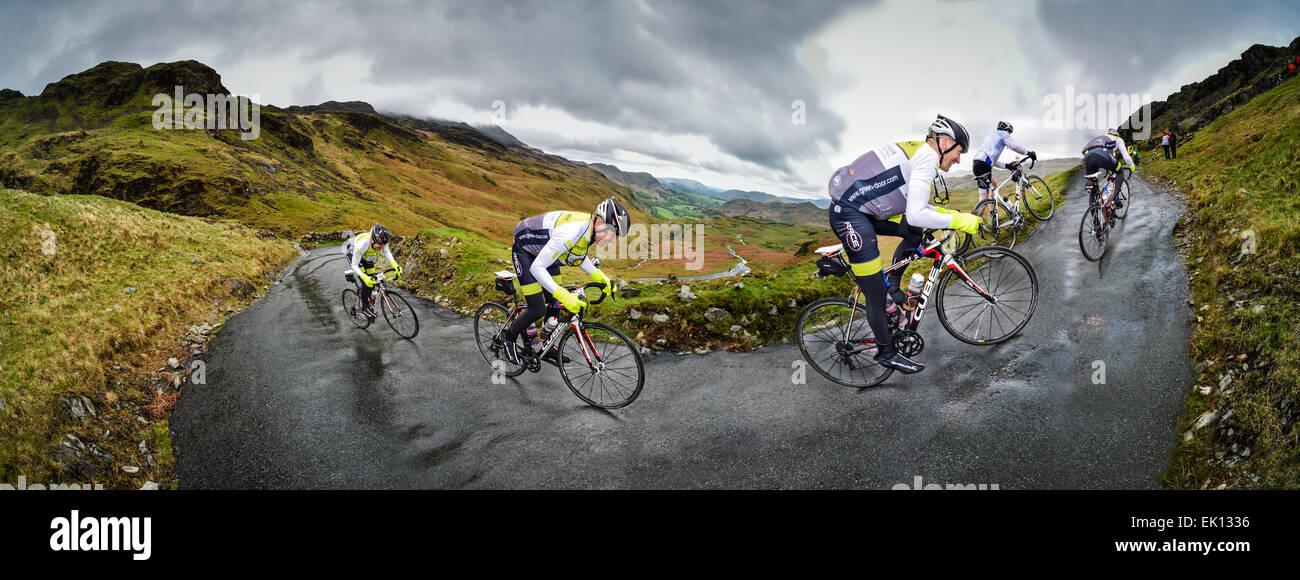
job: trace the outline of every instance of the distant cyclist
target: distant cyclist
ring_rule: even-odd
[[[496,338],[509,362],[518,365],[520,361],[515,344],[516,338],[545,314],[546,304],[552,296],[571,312],[577,312],[587,305],[582,297],[559,286],[553,277],[559,275],[559,265],[578,266],[594,280],[604,285],[605,294],[612,297],[615,290],[613,282],[587,254],[592,244],[608,242],[627,233],[630,221],[628,211],[612,197],[600,203],[593,214],[567,211],[553,211],[523,220],[515,227],[512,254],[514,266],[526,303],[526,310]],[[559,362],[553,349],[542,357],[553,363]]]
[[[842,242],[856,282],[864,294],[866,318],[876,338],[877,352],[875,359],[883,366],[908,374],[923,371],[924,366],[905,357],[894,349],[886,313],[886,293],[898,304],[905,296],[898,286],[902,274],[901,269],[891,274],[888,281],[881,274],[882,264],[877,241],[877,234],[903,237],[894,254],[894,262],[915,251],[925,229],[957,229],[972,234],[978,233],[980,219],[976,216],[930,205],[930,187],[939,170],[948,171],[969,147],[969,134],[961,124],[940,115],[930,126],[925,140],[885,144],[864,154],[850,164],[837,170],[829,181],[829,192],[832,202],[829,209],[830,225]]]
[[[362,281],[361,302],[363,306],[362,314],[372,321],[376,318],[370,299],[375,281],[372,277],[375,271],[375,260],[381,253],[389,265],[396,270],[397,277],[401,276],[401,269],[394,258],[389,247],[390,233],[383,225],[374,224],[370,231],[362,233],[347,241],[343,248],[344,252],[350,265],[351,272]]]
[[[1122,166],[1121,158],[1132,171],[1136,166],[1128,152],[1127,147],[1116,130],[1110,129],[1107,134],[1093,139],[1086,144],[1082,151],[1084,157],[1085,175],[1090,176],[1103,169],[1109,172],[1118,172]],[[1115,197],[1116,208],[1123,208],[1122,201]],[[1092,178],[1088,178],[1092,182],[1094,195],[1096,195],[1096,183]]]
[[[997,186],[992,179],[992,167],[1014,171],[1018,167],[1018,163],[1014,162],[1006,165],[998,160],[1005,147],[1006,148],[1036,161],[1036,153],[1028,150],[1014,142],[1011,137],[1013,130],[1011,123],[1000,121],[993,132],[986,137],[974,155],[973,171],[979,193],[979,201],[984,201],[990,197],[990,191]]]

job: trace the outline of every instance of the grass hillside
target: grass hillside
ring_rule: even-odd
[[[1300,78],[1293,78],[1212,122],[1180,146],[1177,160],[1153,159],[1139,170],[1149,177],[1163,182],[1183,195],[1190,206],[1179,226],[1180,242],[1189,271],[1197,324],[1191,344],[1196,386],[1188,398],[1165,484],[1177,488],[1255,487],[1300,488],[1300,410],[1300,253],[1300,149]]]
[[[289,244],[232,221],[213,221],[167,214],[96,196],[43,196],[0,188],[0,283],[8,290],[0,299],[0,472],[0,482],[13,484],[20,474],[32,481],[96,482],[137,489],[146,479],[164,480],[169,446],[163,408],[173,394],[171,367],[159,372],[170,356],[183,359],[191,352],[180,345],[190,325],[214,324],[252,299],[268,274],[298,255]],[[129,475],[117,468],[121,465],[141,467],[140,473]],[[158,465],[150,465],[140,447],[141,441]]]
[[[261,134],[247,142],[234,130],[157,130],[152,126],[154,94],[172,94],[174,85],[183,85],[187,92],[227,94],[216,72],[198,62],[186,61],[143,67],[130,63],[108,62],[50,85],[38,96],[22,97],[11,91],[0,98],[0,185],[46,194],[97,194],[160,210],[189,215],[227,217],[292,238],[314,231],[334,231],[381,221],[399,233],[412,234],[429,227],[455,226],[493,237],[507,236],[520,218],[556,208],[589,208],[608,195],[620,195],[640,218],[646,215],[625,188],[610,182],[593,169],[527,148],[508,147],[471,127],[379,115],[364,103],[327,103],[321,106],[280,108],[264,105],[261,109]]]

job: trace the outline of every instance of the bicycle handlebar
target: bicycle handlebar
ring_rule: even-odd
[[[604,292],[605,285],[597,282],[591,282],[581,287],[585,297],[585,289],[594,288],[602,290],[600,297],[597,299],[592,301],[588,301],[589,306],[601,303],[606,298],[606,294]]]

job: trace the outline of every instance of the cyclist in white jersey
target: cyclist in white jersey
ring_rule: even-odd
[[[990,197],[990,191],[996,187],[996,183],[992,179],[992,169],[995,167],[1014,171],[1019,165],[1015,162],[1004,164],[998,160],[1005,147],[1006,148],[1036,161],[1036,153],[1025,148],[1014,142],[1011,137],[1014,128],[1009,122],[1002,121],[997,124],[995,131],[988,135],[974,154],[973,171],[979,193],[979,201],[984,201]]]

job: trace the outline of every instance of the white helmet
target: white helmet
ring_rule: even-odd
[[[967,152],[970,143],[969,134],[963,125],[940,114],[930,126],[929,131],[937,135],[945,135],[950,137],[960,146],[963,153]]]
[[[626,209],[615,198],[610,197],[600,203],[595,210],[593,217],[602,219],[605,223],[614,227],[617,236],[623,236],[627,234],[630,222],[630,216]]]

